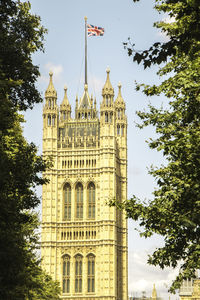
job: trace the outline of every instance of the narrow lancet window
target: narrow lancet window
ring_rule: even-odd
[[[108,120],[108,113],[106,111],[105,116],[105,121],[107,124]]]
[[[76,186],[76,218],[79,219],[83,219],[83,187],[81,183],[78,183]]]
[[[117,125],[117,135],[120,135],[120,125]]]
[[[95,256],[91,254],[91,255],[88,256],[88,266],[87,270],[88,268],[87,277],[88,277],[87,280],[87,288],[88,292],[95,292]]]
[[[62,290],[63,288],[63,293],[69,293],[70,291],[70,257],[67,255],[66,254],[63,258],[63,283]]]
[[[64,220],[71,220],[71,188],[70,184],[66,183],[68,184],[65,184],[64,189]]]
[[[51,115],[48,115],[48,126],[52,125],[51,124]]]
[[[52,121],[52,125],[55,126],[55,122],[56,118],[53,114]]]
[[[95,187],[94,183],[91,182],[90,184],[89,182],[87,194],[88,196],[88,218],[91,219],[95,219]]]
[[[121,130],[121,135],[124,136],[124,125],[122,125]]]
[[[82,291],[82,257],[81,255],[77,255],[75,258],[75,293],[81,293]]]

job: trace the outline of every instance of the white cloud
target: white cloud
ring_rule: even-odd
[[[53,79],[54,83],[58,83],[61,79],[62,81],[63,66],[59,64],[60,65],[56,65],[51,62],[49,62],[44,65],[44,75],[42,71],[42,73],[39,79],[39,84],[43,86],[45,83],[45,87],[49,82],[49,72],[52,71],[53,73]]]
[[[62,77],[63,70],[63,66],[61,64],[57,65],[53,64],[52,62],[48,62],[44,67],[47,72],[49,73],[49,71],[52,71],[53,73],[54,82],[56,83],[60,81]]]
[[[55,86],[61,84],[61,82],[64,86],[62,75],[63,77],[63,66],[60,64],[57,65],[51,62],[47,62],[41,69],[41,75],[38,80],[38,87],[42,94],[43,96],[45,91],[49,83],[49,72],[52,71],[53,73],[53,84],[54,82]]]
[[[162,19],[163,22],[171,24],[172,23],[176,21],[175,17],[170,17],[169,15],[165,17]],[[168,41],[169,39],[169,38],[166,34],[165,32],[161,31],[158,32],[158,36],[160,36],[164,41]]]
[[[155,283],[158,296],[165,299],[169,298],[167,291],[172,282],[175,278],[178,271],[173,269],[169,268],[162,270],[158,267],[147,265],[147,261],[148,255],[146,250],[138,252],[135,251],[129,252],[129,295],[137,296],[141,296],[142,292],[145,291],[147,296],[151,296],[153,286]],[[173,298],[173,296],[170,297]]]
[[[164,18],[163,17],[163,21],[166,23],[170,23],[168,24],[175,22],[176,21],[175,17],[172,17],[168,16]]]

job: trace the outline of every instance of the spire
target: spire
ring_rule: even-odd
[[[69,103],[67,96],[67,88],[68,87],[64,86],[64,97],[62,102],[60,106],[61,120],[62,121],[67,120],[71,118],[71,105]]]
[[[107,78],[104,86],[102,90],[102,95],[105,96],[103,95],[108,94],[114,96],[114,90],[111,84],[109,76],[110,70],[108,67],[106,71],[107,73]]]
[[[91,102],[88,92],[88,86],[86,83],[84,87],[84,92],[82,98],[80,99],[79,108],[80,110],[80,108],[84,108],[88,109],[86,108],[91,108]]]
[[[119,88],[117,97],[115,102],[115,106],[123,106],[124,108],[125,104],[123,97],[122,99],[121,88],[122,86],[120,82],[119,81],[118,88]]]
[[[156,299],[157,297],[157,292],[155,287],[155,283],[153,286],[152,297],[152,299]]]
[[[50,78],[48,87],[46,91],[45,92],[45,97],[56,97],[57,99],[57,93],[54,87],[52,77],[53,77],[53,73],[51,70],[49,73]]]
[[[64,96],[61,106],[67,106],[65,107],[70,106],[69,101],[67,97],[67,87],[65,84],[64,89]]]

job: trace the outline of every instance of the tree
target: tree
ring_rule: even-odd
[[[169,100],[165,107],[157,108],[150,103],[147,111],[138,111],[137,114],[142,122],[137,127],[142,128],[149,125],[153,125],[157,134],[157,138],[149,140],[149,147],[163,153],[166,163],[159,167],[151,167],[149,173],[156,179],[157,187],[153,194],[153,199],[146,203],[135,196],[121,204],[113,201],[118,207],[125,209],[128,217],[138,221],[143,229],[140,236],[149,237],[155,233],[162,235],[164,239],[164,246],[155,250],[153,254],[149,256],[148,263],[159,266],[163,268],[167,266],[176,267],[180,262],[180,272],[170,289],[172,293],[179,287],[183,279],[195,277],[195,270],[200,267],[200,71],[200,4],[198,0],[155,0],[155,9],[160,13],[168,14],[172,22],[160,21],[153,25],[166,34],[168,41],[156,43],[146,50],[140,52],[135,50],[135,46],[130,39],[124,45],[128,52],[138,64],[143,62],[144,68],[150,67],[154,64],[163,64],[157,73],[160,77],[164,76],[164,80],[158,85],[148,85],[136,83],[136,90],[142,89],[143,93],[148,96],[164,94]],[[135,2],[140,0],[132,0]]]
[[[33,143],[29,143],[24,139],[21,127],[23,118],[19,111],[28,108],[32,108],[34,103],[38,103],[42,100],[39,93],[35,87],[35,83],[39,74],[38,67],[32,64],[31,56],[35,51],[44,49],[42,43],[46,29],[41,26],[39,17],[30,14],[30,4],[27,2],[5,0],[0,3],[0,43],[1,47],[0,56],[0,201],[1,205],[0,214],[0,264],[1,268],[0,277],[0,298],[13,300],[59,299],[59,290],[58,283],[54,282],[49,276],[43,272],[40,266],[40,261],[37,255],[38,241],[38,237],[36,231],[39,225],[38,217],[34,210],[40,202],[35,190],[36,186],[46,183],[46,179],[41,177],[41,173],[50,166],[48,161],[43,160],[42,156],[37,156],[37,148]]]
[[[0,197],[1,201],[0,222],[0,242],[1,246],[0,255],[1,274],[0,277],[0,299],[58,299],[59,291],[58,284],[54,283],[48,276],[43,273],[40,266],[40,261],[37,256],[38,241],[38,237],[35,231],[39,227],[38,215],[32,210],[38,205],[40,201],[35,192],[35,186],[45,184],[46,180],[42,178],[39,173],[43,171],[48,167],[48,163],[44,161],[41,156],[37,156],[37,149],[34,144],[28,144],[22,134],[22,130],[20,124],[22,117],[17,112],[11,117],[14,119],[13,124],[9,123],[9,129],[3,131],[1,136],[0,151],[0,174],[1,182]],[[46,293],[52,296],[53,292],[47,292],[51,288],[57,297],[51,298],[46,298],[42,295]],[[36,297],[33,295],[41,295]]]
[[[30,13],[31,4],[27,1],[23,2],[19,0],[14,1],[12,0],[2,0],[0,6],[0,16],[1,20],[0,25],[0,43],[1,47],[0,56],[0,85],[1,97],[7,95],[15,107],[22,109],[32,108],[34,104],[43,101],[35,86],[36,81],[39,75],[40,75],[38,66],[32,64],[32,54],[39,50],[44,50],[43,43],[44,35],[47,31],[41,24],[40,17]]]

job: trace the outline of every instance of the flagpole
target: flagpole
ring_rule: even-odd
[[[85,21],[85,86],[87,83],[87,17],[86,16],[84,17]]]

